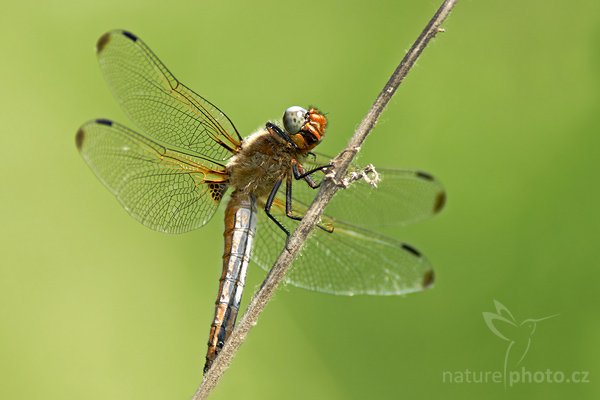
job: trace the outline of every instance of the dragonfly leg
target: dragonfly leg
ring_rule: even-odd
[[[282,179],[279,179],[275,184],[272,189],[267,200],[265,205],[264,210],[268,217],[281,229],[285,232],[287,239],[289,239],[290,234],[288,230],[270,213],[271,208],[278,190],[282,182]]]
[[[319,188],[322,182],[315,182],[311,175],[318,171],[322,171],[331,167],[332,167],[332,164],[321,166],[308,171],[306,171],[302,165],[297,162],[292,164],[292,169],[294,176],[296,180],[304,179],[309,186],[314,189]]]
[[[300,221],[302,220],[303,216],[298,216],[293,214],[292,203],[293,205],[292,188],[292,179],[290,173],[286,178],[286,216],[291,219],[295,220]],[[329,233],[333,233],[333,227],[329,226],[324,226],[320,224],[317,224],[317,227]]]

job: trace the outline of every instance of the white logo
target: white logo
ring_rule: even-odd
[[[506,386],[507,371],[514,369],[522,362],[532,346],[533,337],[539,322],[558,316],[558,314],[540,318],[529,318],[518,322],[511,312],[503,304],[494,299],[496,313],[490,312],[483,312],[483,317],[489,329],[498,337],[507,342],[507,346],[504,358],[504,382]]]

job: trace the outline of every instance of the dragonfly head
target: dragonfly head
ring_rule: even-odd
[[[322,139],[324,135],[327,122],[326,117],[315,108],[311,108],[308,110],[298,106],[291,106],[284,111],[283,122],[285,130],[291,139],[302,152],[307,152],[314,148]]]

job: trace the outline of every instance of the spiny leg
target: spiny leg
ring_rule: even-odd
[[[289,173],[286,178],[286,216],[291,219],[295,220],[300,221],[302,220],[303,216],[297,216],[293,214],[292,204],[293,206],[292,187],[293,183],[292,181],[292,177]],[[333,227],[327,227],[317,223],[317,227],[329,233],[333,233]]]
[[[278,190],[281,185],[283,179],[279,178],[281,179],[277,180],[270,193],[265,205],[264,210],[268,217],[281,229],[285,232],[286,236],[286,243],[289,238],[290,234],[288,230],[273,216],[270,212],[272,206]]]
[[[294,176],[296,180],[304,179],[309,186],[314,189],[319,188],[322,182],[316,183],[314,179],[310,176],[316,172],[324,170],[333,166],[330,164],[318,167],[308,171],[306,171],[302,165],[296,161],[292,165],[292,169]]]

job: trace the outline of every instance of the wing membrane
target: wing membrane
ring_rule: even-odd
[[[396,240],[325,217],[320,223],[325,224],[332,224],[336,227],[331,233],[319,228],[315,229],[305,244],[302,254],[295,260],[291,270],[286,277],[286,282],[299,287],[320,292],[339,295],[400,295],[423,290],[433,284],[433,270],[428,260],[412,247]],[[265,270],[269,270],[285,244],[285,234],[271,221],[267,218],[265,212],[260,212],[252,260]],[[297,224],[285,216],[285,200],[279,196],[271,209],[272,214],[289,229],[293,230]],[[302,214],[305,209],[298,203],[294,203],[295,211]]]
[[[145,43],[128,31],[116,30],[107,33],[100,38],[97,44],[97,53],[100,67],[113,94],[125,112],[140,130],[156,140],[176,149],[181,149],[204,156],[218,162],[225,160],[238,150],[241,140],[239,133],[227,116],[211,103],[188,88],[176,79]]]
[[[354,182],[347,188],[340,190],[328,205],[321,222],[322,227],[334,226],[333,233],[317,227],[307,241],[301,254],[286,277],[287,282],[299,287],[320,292],[342,295],[366,294],[375,295],[398,295],[423,290],[433,283],[434,274],[430,263],[421,253],[409,245],[383,235],[372,232],[362,227],[379,227],[387,225],[405,225],[431,217],[440,211],[446,201],[443,186],[429,174],[417,171],[384,169],[377,169],[381,179],[376,188],[362,179]],[[262,269],[269,270],[285,243],[285,234],[262,213],[256,236],[253,259]],[[301,181],[293,184],[293,210],[296,215],[303,215],[317,192]],[[298,223],[285,216],[285,192],[281,188],[270,211],[291,233]],[[309,170],[329,163],[330,158],[318,154],[304,161],[305,170]],[[351,172],[361,171],[359,167],[353,166]]]
[[[180,233],[201,227],[212,217],[226,189],[226,178],[223,167],[199,157],[170,149],[121,125],[108,120],[96,120],[84,124],[79,130],[76,137],[76,144],[83,158],[98,177],[117,198],[124,207],[136,220],[153,229],[169,233]]]

